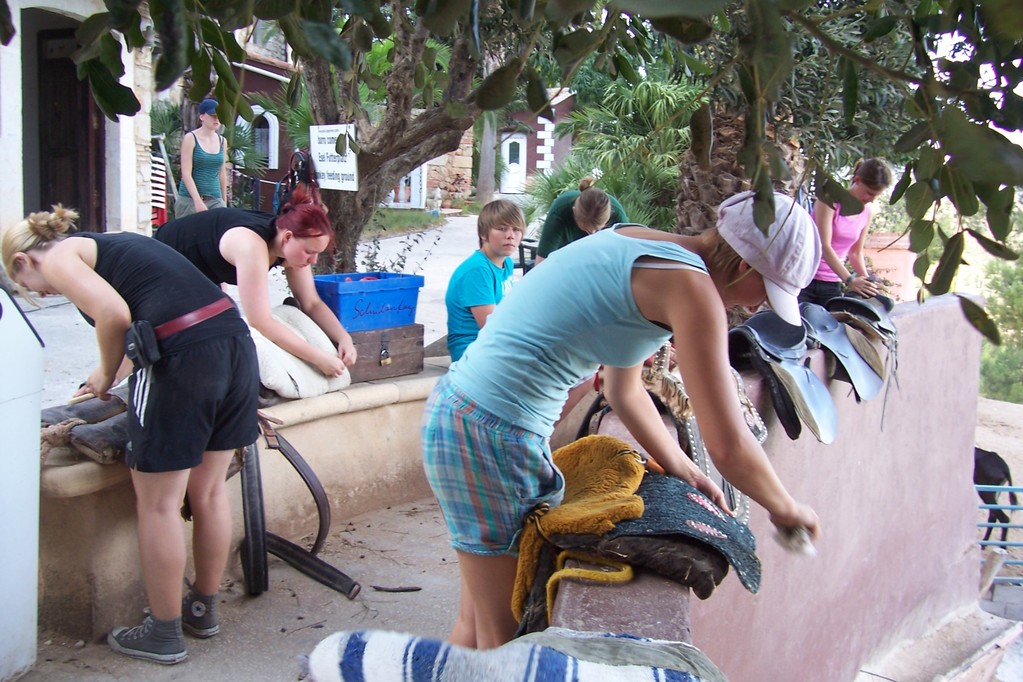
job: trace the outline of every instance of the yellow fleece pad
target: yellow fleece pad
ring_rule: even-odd
[[[512,601],[512,609],[516,619],[522,620],[525,602],[535,577],[540,549],[551,534],[590,534],[600,536],[612,530],[617,522],[642,517],[643,501],[635,492],[643,477],[644,467],[639,455],[625,442],[611,436],[593,435],[579,440],[555,451],[552,458],[565,477],[565,495],[562,504],[545,512],[538,510],[526,518],[520,540],[518,566]]]

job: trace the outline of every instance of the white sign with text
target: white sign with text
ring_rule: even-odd
[[[354,140],[355,124],[333,124],[331,125],[310,126],[310,152],[314,164],[316,179],[321,189],[352,191],[358,191],[357,161],[355,153],[349,148],[344,156],[337,154],[336,143],[339,136],[345,134]]]

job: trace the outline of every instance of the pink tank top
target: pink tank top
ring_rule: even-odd
[[[852,246],[858,240],[870,217],[870,210],[866,206],[861,213],[850,216],[840,216],[840,205],[836,201],[832,227],[832,233],[831,244],[838,257],[844,261]],[[823,281],[834,282],[841,281],[840,277],[833,271],[824,258],[822,258],[814,279]]]

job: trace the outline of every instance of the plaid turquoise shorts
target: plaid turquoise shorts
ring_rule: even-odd
[[[436,385],[426,405],[421,431],[425,473],[438,501],[456,550],[486,556],[517,554],[518,537],[527,514],[541,504],[557,505],[563,500],[565,479],[553,463],[547,438],[513,425],[480,407],[454,387],[445,375]]]

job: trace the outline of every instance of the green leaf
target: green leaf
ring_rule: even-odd
[[[373,44],[374,33],[372,29],[364,23],[360,23],[354,29],[352,36],[352,45],[362,52],[370,52],[372,48]]]
[[[210,50],[211,60],[218,77],[217,87],[226,89],[229,94],[240,92],[240,87],[234,74],[229,64],[223,54],[216,50]]]
[[[638,85],[641,80],[637,73],[628,59],[619,52],[616,52],[613,57],[614,63],[618,71],[629,84],[633,86]]]
[[[0,0],[0,44],[7,46],[14,37],[15,33],[12,16],[8,4],[6,0]]]
[[[693,112],[689,122],[690,130],[690,151],[701,169],[707,171],[711,169],[713,138],[713,122],[711,108],[709,102],[705,102]]]
[[[78,52],[81,52],[94,44],[102,37],[109,34],[110,30],[110,14],[107,12],[103,12],[92,15],[84,20],[75,31],[75,37],[77,42],[82,46]],[[74,60],[77,62],[83,60]]]
[[[203,4],[203,13],[216,19],[222,29],[229,32],[251,26],[253,19],[254,0],[206,0]],[[238,61],[232,56],[232,60]]]
[[[119,83],[105,66],[97,59],[93,59],[77,65],[79,79],[88,79],[93,98],[105,115],[114,122],[118,122],[118,114],[132,116],[141,109],[141,105],[131,89]]]
[[[889,204],[893,205],[899,201],[905,193],[913,177],[913,171],[915,167],[915,162],[911,162],[907,164],[901,177],[894,187],[891,195],[889,199]]]
[[[583,28],[564,35],[555,36],[553,47],[554,56],[561,68],[563,76],[567,76],[571,72],[575,65],[582,61],[590,52],[600,39],[600,34]]]
[[[142,29],[142,18],[140,14],[136,13],[127,28],[121,30],[129,52],[145,46],[147,41]]]
[[[338,135],[335,144],[335,151],[339,156],[344,157],[348,155],[348,133],[345,131]]]
[[[1012,224],[1010,219],[1014,204],[1014,188],[1006,187],[993,192],[986,201],[988,209],[986,218],[989,228],[996,239],[1003,241],[1007,239],[1011,230]]]
[[[285,91],[286,100],[290,107],[294,108],[298,107],[301,100],[302,80],[301,72],[295,71],[289,80]]]
[[[888,15],[873,21],[863,35],[864,42],[869,43],[888,34],[897,26],[898,20],[895,16]]]
[[[275,20],[292,13],[298,9],[298,0],[255,0],[253,7],[253,13],[257,18],[265,20]]]
[[[570,19],[590,9],[594,4],[594,0],[548,0],[545,10],[545,15],[556,24],[564,24],[568,23]]]
[[[924,254],[933,241],[935,234],[935,225],[934,221],[926,220],[913,220],[910,225],[910,250],[918,254]]]
[[[701,20],[688,18],[666,17],[664,18],[650,19],[651,26],[658,31],[676,39],[685,44],[693,44],[701,42],[711,35],[713,30],[709,22]]]
[[[141,0],[105,0],[104,2],[109,14],[109,25],[118,30],[122,30],[126,28],[130,25],[133,15],[138,15],[138,8],[141,4]]]
[[[347,71],[352,67],[352,55],[350,47],[339,36],[333,27],[328,24],[311,21],[304,21],[305,34],[311,48],[328,62],[340,69]]]
[[[526,94],[528,107],[533,113],[544,118],[553,123],[555,116],[550,104],[545,82],[542,77],[531,67],[526,70],[527,82]]]
[[[922,219],[933,204],[935,197],[928,182],[922,181],[917,181],[910,185],[905,193],[906,207],[906,211],[909,216],[914,219]]]
[[[212,63],[207,49],[200,48],[192,62],[192,86],[189,90],[188,95],[189,99],[194,102],[198,102],[205,98],[211,89],[211,71]]]
[[[859,91],[859,80],[856,65],[852,60],[844,59],[845,67],[843,71],[843,88],[842,92],[843,102],[843,111],[846,125],[852,125],[858,107]]]
[[[121,78],[125,72],[125,68],[121,56],[122,48],[121,44],[118,40],[108,33],[100,39],[101,52],[99,58],[102,63],[111,71],[115,78]]]
[[[792,179],[791,171],[788,165],[777,146],[769,142],[765,144],[764,148],[768,161],[772,178],[786,183]]]
[[[784,24],[778,6],[766,0],[758,0],[748,4],[752,33],[743,41],[742,50],[747,65],[756,75],[753,85],[756,97],[772,101],[777,100],[781,85],[788,82],[792,69],[792,57],[791,38]]]
[[[922,121],[915,124],[898,139],[894,146],[895,151],[902,153],[907,153],[912,151],[931,138],[931,127],[929,121]]]
[[[941,185],[943,194],[949,198],[962,216],[974,216],[979,210],[979,202],[972,184],[966,177],[953,166],[944,166],[941,171]]]
[[[769,230],[776,218],[773,187],[771,183],[771,178],[764,167],[756,175],[755,195],[753,205],[753,213],[755,225],[765,234],[769,236]]]
[[[932,147],[926,147],[921,149],[914,169],[917,180],[928,180],[938,177],[944,162],[944,156]]]
[[[312,59],[318,56],[313,50],[306,38],[305,32],[303,31],[301,21],[294,15],[288,15],[278,20],[278,24],[285,36],[287,42],[299,57],[307,59]]]
[[[693,18],[703,18],[711,16],[729,4],[727,0],[615,0],[614,4],[630,13],[639,14],[648,19],[679,16]]]
[[[994,345],[1001,345],[1001,337],[997,325],[991,318],[984,309],[968,297],[957,293],[962,312],[971,325]]]
[[[210,19],[206,17],[201,17],[200,24],[203,40],[210,46],[223,52],[231,62],[243,62],[246,58],[245,50],[238,44],[233,33],[227,32]]]
[[[459,21],[467,19],[474,0],[426,0],[424,10],[421,14],[422,23],[432,32],[439,36],[447,36],[453,33]]]
[[[165,90],[173,85],[184,72],[188,65],[187,52],[187,40],[192,40],[188,31],[183,0],[153,0],[151,6],[155,15],[159,17],[157,26],[161,47],[161,51],[154,68],[154,77],[157,90]]]
[[[961,170],[972,182],[991,182],[1010,185],[1023,185],[1023,150],[992,128],[969,121],[961,111],[953,106],[948,106],[942,114],[939,131],[944,150],[951,156],[951,163]]]
[[[1023,38],[1023,5],[1017,0],[986,0],[982,3],[978,3],[978,8],[994,34],[1004,39],[1015,41]]]
[[[815,173],[815,196],[833,208],[839,203],[839,213],[843,216],[857,215],[863,211],[863,203],[854,197],[842,184],[838,182],[822,168],[818,167]]]
[[[922,281],[925,281],[930,265],[930,260],[927,252],[922,252],[916,258],[913,265],[913,273],[915,277]]]
[[[973,229],[969,228],[966,231],[971,234],[980,245],[991,255],[1003,260],[1014,261],[1019,258],[1019,254],[1004,244],[993,240]]]
[[[477,90],[476,104],[484,111],[501,109],[513,101],[516,93],[516,81],[523,65],[519,58],[515,58],[509,63],[500,67],[486,77]]]
[[[933,295],[940,295],[948,293],[962,260],[965,243],[965,238],[963,232],[957,232],[951,237],[946,245],[930,282],[925,284],[927,291]]]

